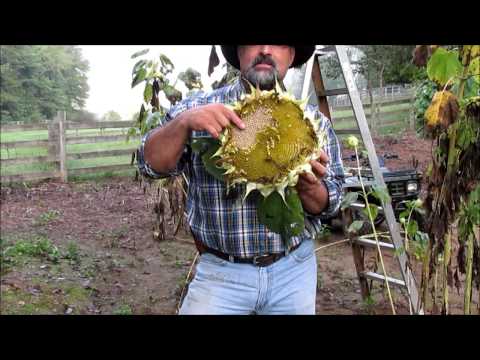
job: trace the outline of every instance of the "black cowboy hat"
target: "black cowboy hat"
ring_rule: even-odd
[[[291,67],[299,67],[305,63],[312,55],[315,49],[315,45],[289,45],[295,47],[295,57]],[[237,54],[237,45],[221,45],[221,49],[224,56],[228,63],[237,69],[241,68],[240,67],[239,62]]]

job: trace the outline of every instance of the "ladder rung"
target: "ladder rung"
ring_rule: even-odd
[[[325,53],[334,52],[335,50],[335,46],[333,45],[328,45],[330,46],[325,46],[321,48],[316,48],[315,52],[321,54]]]
[[[361,183],[360,182],[352,181],[353,182],[344,183],[342,187],[345,189],[352,188],[359,188],[361,187]],[[367,187],[373,186],[377,184],[377,182],[368,180],[363,182],[364,186]]]
[[[337,129],[339,130],[335,130],[335,133],[339,135],[359,134],[361,133],[359,129]]]
[[[333,89],[325,90],[325,91],[318,94],[319,97],[325,96],[329,96],[344,95],[349,94],[348,89],[346,88],[342,88],[338,89]]]
[[[351,207],[359,209],[362,209],[366,207],[365,203],[357,202],[355,202],[350,205],[350,207]],[[379,213],[383,213],[384,212],[382,207],[377,205],[377,208]],[[372,203],[371,205],[373,205]]]
[[[368,239],[361,237],[358,238],[354,240],[354,241],[359,244],[364,246],[368,246],[376,248],[377,246],[377,242],[374,240]],[[379,241],[379,244],[381,248],[384,248],[394,250],[395,248],[393,244],[391,243],[390,243]]]
[[[361,275],[368,279],[384,282],[385,282],[385,278],[383,275],[375,273],[376,272],[367,271],[369,272],[363,272]],[[405,282],[402,280],[390,277],[387,277],[387,281],[391,284],[395,286],[404,287],[406,287]]]

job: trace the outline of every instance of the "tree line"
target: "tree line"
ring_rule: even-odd
[[[81,49],[75,46],[42,46],[10,45],[0,47],[0,82],[1,94],[0,101],[1,123],[19,121],[31,123],[46,119],[52,119],[59,110],[65,111],[73,118],[86,114],[83,110],[89,89],[87,81],[87,73],[89,69],[89,62],[82,57]]]

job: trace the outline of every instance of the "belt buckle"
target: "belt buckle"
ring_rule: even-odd
[[[265,254],[263,255],[254,257],[253,260],[253,265],[261,267],[268,266],[262,261],[272,256],[269,254]]]

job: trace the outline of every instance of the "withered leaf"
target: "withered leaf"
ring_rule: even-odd
[[[459,278],[458,269],[456,269],[454,274],[455,286],[457,290],[458,295],[460,295],[461,283]]]
[[[439,45],[417,45],[413,51],[413,61],[412,59],[413,64],[417,66],[418,67],[422,67],[426,66],[429,57],[433,55],[437,49],[438,49]]]
[[[417,45],[414,50],[413,53],[413,64],[417,66],[418,67],[422,67],[426,65],[427,63],[428,56],[429,54],[428,45]]]
[[[451,267],[450,265],[447,269],[447,283],[449,287],[453,287],[453,272]]]
[[[480,121],[480,96],[475,96],[477,97],[470,98],[465,104],[465,112],[467,116],[478,121]]]
[[[449,91],[437,91],[434,95],[432,102],[425,113],[425,119],[427,120],[427,124],[431,129],[436,128],[440,126],[445,129],[456,120],[459,112],[459,106],[458,101],[455,95]]]
[[[219,65],[220,62],[218,56],[216,52],[215,45],[212,45],[212,47],[211,52],[209,58],[208,75],[210,77],[213,72],[215,67]]]

